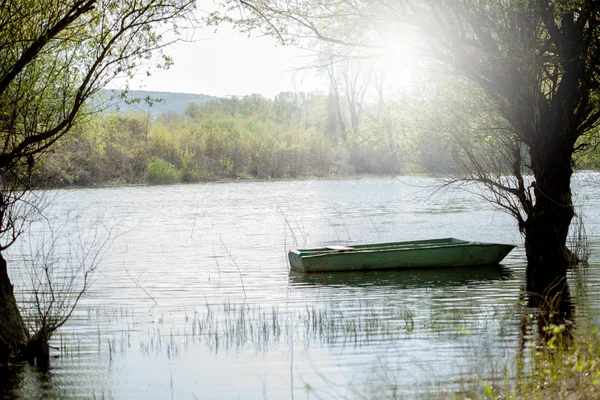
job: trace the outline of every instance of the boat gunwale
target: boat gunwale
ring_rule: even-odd
[[[366,245],[359,245],[363,247],[353,246],[348,247],[355,247],[355,251],[341,251],[329,249],[324,247],[309,249],[293,249],[288,252],[298,255],[301,259],[310,258],[337,256],[347,256],[361,254],[406,251],[415,251],[463,247],[487,247],[492,246],[511,247],[511,250],[518,246],[509,244],[486,242],[482,242],[462,241],[458,239],[454,242],[437,242],[429,241],[428,243],[410,242],[395,242]],[[367,247],[369,246],[378,246],[376,247]],[[415,244],[418,245],[415,249]]]

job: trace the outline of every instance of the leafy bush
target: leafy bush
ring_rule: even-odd
[[[148,178],[149,182],[153,184],[168,184],[175,183],[179,181],[179,175],[175,166],[161,158],[157,157],[152,157],[150,161],[147,166]]]

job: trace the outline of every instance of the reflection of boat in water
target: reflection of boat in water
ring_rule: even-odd
[[[511,278],[512,274],[511,270],[501,265],[494,265],[484,268],[460,267],[431,269],[405,270],[352,271],[329,273],[328,272],[307,274],[290,270],[289,281],[296,286],[348,286],[352,287],[369,286],[387,286],[401,288],[427,288],[472,285],[504,280]]]
[[[302,249],[290,250],[288,255],[291,269],[304,272],[327,272],[342,271],[388,269],[438,268],[486,265],[496,265],[516,246],[504,244],[476,242],[472,242],[451,238],[437,239],[404,242],[369,244],[350,246],[333,246],[310,249]]]

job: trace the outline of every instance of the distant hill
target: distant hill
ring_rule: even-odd
[[[125,101],[118,99],[123,91],[115,90],[106,90],[100,93],[100,98],[105,99],[97,101],[98,107],[102,108],[106,111],[132,112],[147,111],[153,116],[168,112],[174,112],[179,113],[183,112],[188,104],[192,102],[202,104],[220,98],[202,94],[178,93],[149,91],[135,90],[128,90]],[[107,105],[108,98],[113,98]],[[150,102],[145,100],[149,98]]]

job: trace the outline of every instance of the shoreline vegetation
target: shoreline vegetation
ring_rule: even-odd
[[[380,126],[384,121],[371,121],[342,133],[331,111],[327,111],[330,95],[283,93],[271,100],[258,95],[209,101],[203,104],[189,103],[183,112],[165,112],[151,116],[148,111],[111,112],[95,114],[79,125],[69,136],[62,139],[49,154],[35,166],[35,182],[38,187],[106,186],[136,184],[164,184],[243,180],[293,179],[371,175],[425,174],[430,168],[425,168],[431,149],[413,149],[422,145],[409,141],[401,131],[392,126],[385,130]],[[434,158],[443,160],[442,149]]]
[[[182,112],[166,111],[152,116],[148,110],[110,111],[93,114],[57,143],[54,148],[35,164],[34,185],[39,188],[83,187],[263,180],[349,178],[367,176],[447,175],[458,172],[457,149],[442,135],[418,128],[409,117],[399,121],[392,116],[401,104],[390,104],[388,110],[365,110],[365,115],[355,127],[342,128],[330,94],[282,93],[271,100],[258,95],[211,100],[201,104],[190,102]],[[579,169],[597,169],[600,165],[594,152],[576,160]]]
[[[319,175],[307,175],[288,177],[266,178],[258,178],[247,175],[227,178],[221,177],[217,177],[190,182],[179,181],[166,183],[152,183],[148,181],[132,182],[124,182],[119,180],[88,184],[89,185],[75,184],[65,184],[54,186],[45,186],[43,181],[39,183],[36,189],[41,190],[68,189],[87,189],[121,187],[167,186],[172,185],[198,184],[221,183],[244,182],[265,182],[288,181],[317,180],[355,180],[375,178],[433,177],[431,175],[424,172],[407,173],[397,174],[341,174]],[[583,172],[600,172],[600,169],[587,169],[577,170],[574,173]]]
[[[52,186],[43,186],[43,181],[36,188],[37,190],[80,189],[95,189],[108,188],[131,187],[162,186],[196,184],[215,184],[240,182],[244,182],[248,183],[253,182],[274,182],[297,181],[307,181],[312,180],[316,181],[343,180],[353,180],[386,178],[425,177],[430,176],[425,173],[408,173],[406,174],[361,174],[317,175],[308,175],[289,177],[265,178],[257,178],[250,176],[243,176],[226,178],[222,177],[218,177],[190,182],[185,182],[181,181],[162,183],[153,183],[146,181],[134,182],[110,181],[85,185],[76,184]]]
[[[526,348],[523,354],[515,360],[514,365],[508,367],[514,370],[515,376],[511,379],[504,370],[504,376],[497,377],[494,382],[484,378],[479,378],[479,387],[465,390],[464,396],[455,396],[450,398],[470,399],[474,398],[489,399],[513,399],[517,400],[538,399],[564,399],[579,400],[600,398],[600,335],[597,327],[585,327],[577,335],[575,339],[565,340],[566,329],[564,325],[549,325],[545,329],[551,332],[551,338],[546,342]]]

